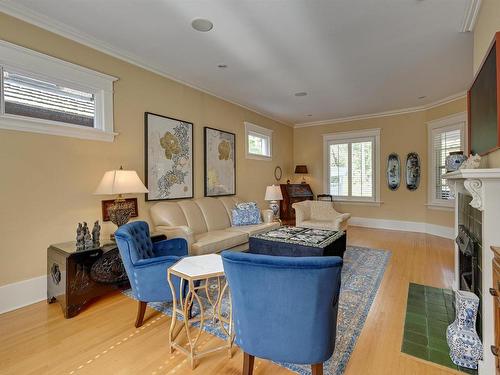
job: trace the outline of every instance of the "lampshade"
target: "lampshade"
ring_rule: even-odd
[[[271,185],[273,186],[267,186],[266,188],[265,199],[266,201],[281,200],[283,199],[280,186],[276,185]]]
[[[306,174],[308,173],[307,166],[305,165],[296,165],[294,174]]]
[[[132,170],[121,170],[106,171],[94,194],[99,195],[112,195],[132,193],[148,193],[147,189],[142,182],[136,172]]]

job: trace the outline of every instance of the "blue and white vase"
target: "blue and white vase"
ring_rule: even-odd
[[[467,158],[468,157],[463,154],[463,151],[458,151],[454,152],[450,152],[448,156],[446,157],[445,161],[445,165],[447,172],[452,172],[458,170],[461,165]]]
[[[478,369],[478,361],[483,359],[483,345],[476,331],[476,320],[479,303],[479,298],[473,293],[459,290],[455,292],[455,297],[456,319],[447,329],[447,342],[450,349],[450,356],[453,363],[459,366],[474,369]]]

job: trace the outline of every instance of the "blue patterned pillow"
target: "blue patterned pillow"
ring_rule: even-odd
[[[237,204],[235,208],[232,211],[232,225],[235,226],[253,225],[261,223],[260,212],[259,208],[255,202],[249,202],[245,203],[241,203]]]

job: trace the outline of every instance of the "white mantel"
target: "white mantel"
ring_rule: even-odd
[[[490,169],[463,169],[443,175],[448,181],[450,188],[455,195],[462,193],[472,196],[471,206],[482,211],[482,301],[484,360],[479,363],[479,375],[495,374],[495,359],[489,347],[494,344],[494,316],[493,297],[489,294],[489,290],[492,286],[493,282],[492,264],[493,256],[490,246],[500,246],[500,167]],[[458,248],[455,243],[455,288],[459,289],[458,254]],[[458,227],[458,199],[455,199],[455,235],[457,235]]]

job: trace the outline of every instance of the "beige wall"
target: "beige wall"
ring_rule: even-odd
[[[473,59],[474,73],[478,70],[494,37],[494,34],[500,30],[500,0],[482,0],[481,9],[474,30],[474,46]],[[500,168],[500,149],[486,156],[483,164],[486,166],[492,168]]]
[[[92,195],[104,171],[120,167],[137,170],[140,176],[144,178],[144,112],[148,111],[194,122],[194,139],[195,197],[203,196],[203,126],[209,126],[233,132],[237,134],[237,194],[245,198],[255,200],[262,204],[266,185],[274,183],[273,170],[279,164],[283,169],[285,181],[292,167],[293,130],[289,127],[247,110],[58,36],[0,13],[0,39],[42,52],[119,78],[115,85],[114,103],[115,131],[121,133],[113,143],[92,141],[22,132],[0,130],[0,286],[6,284],[42,275],[46,272],[46,249],[49,244],[71,240],[75,237],[76,223],[84,220],[90,222],[101,218],[99,197]],[[273,160],[269,162],[244,159],[244,121],[249,121],[273,130]],[[140,217],[148,220],[148,205],[141,194],[139,198]],[[103,230],[108,233],[115,228],[107,223]]]
[[[349,122],[294,129],[295,144],[294,151],[294,164],[307,164],[310,174],[309,181],[315,194],[323,193],[323,134],[346,131],[377,128],[381,129],[380,144],[381,151],[380,156],[381,163],[380,180],[380,199],[383,203],[379,207],[355,204],[337,204],[339,210],[352,213],[353,216],[396,220],[423,222],[453,227],[453,212],[434,210],[426,208],[427,198],[428,159],[427,146],[427,129],[426,122],[466,110],[466,99],[460,99],[453,102],[425,111],[421,111],[407,114],[360,120]],[[405,163],[406,155],[410,152],[416,152],[421,156],[422,170],[420,186],[416,191],[408,191],[404,185],[394,192],[388,189],[385,174],[387,158],[392,151],[400,154],[401,162]]]

